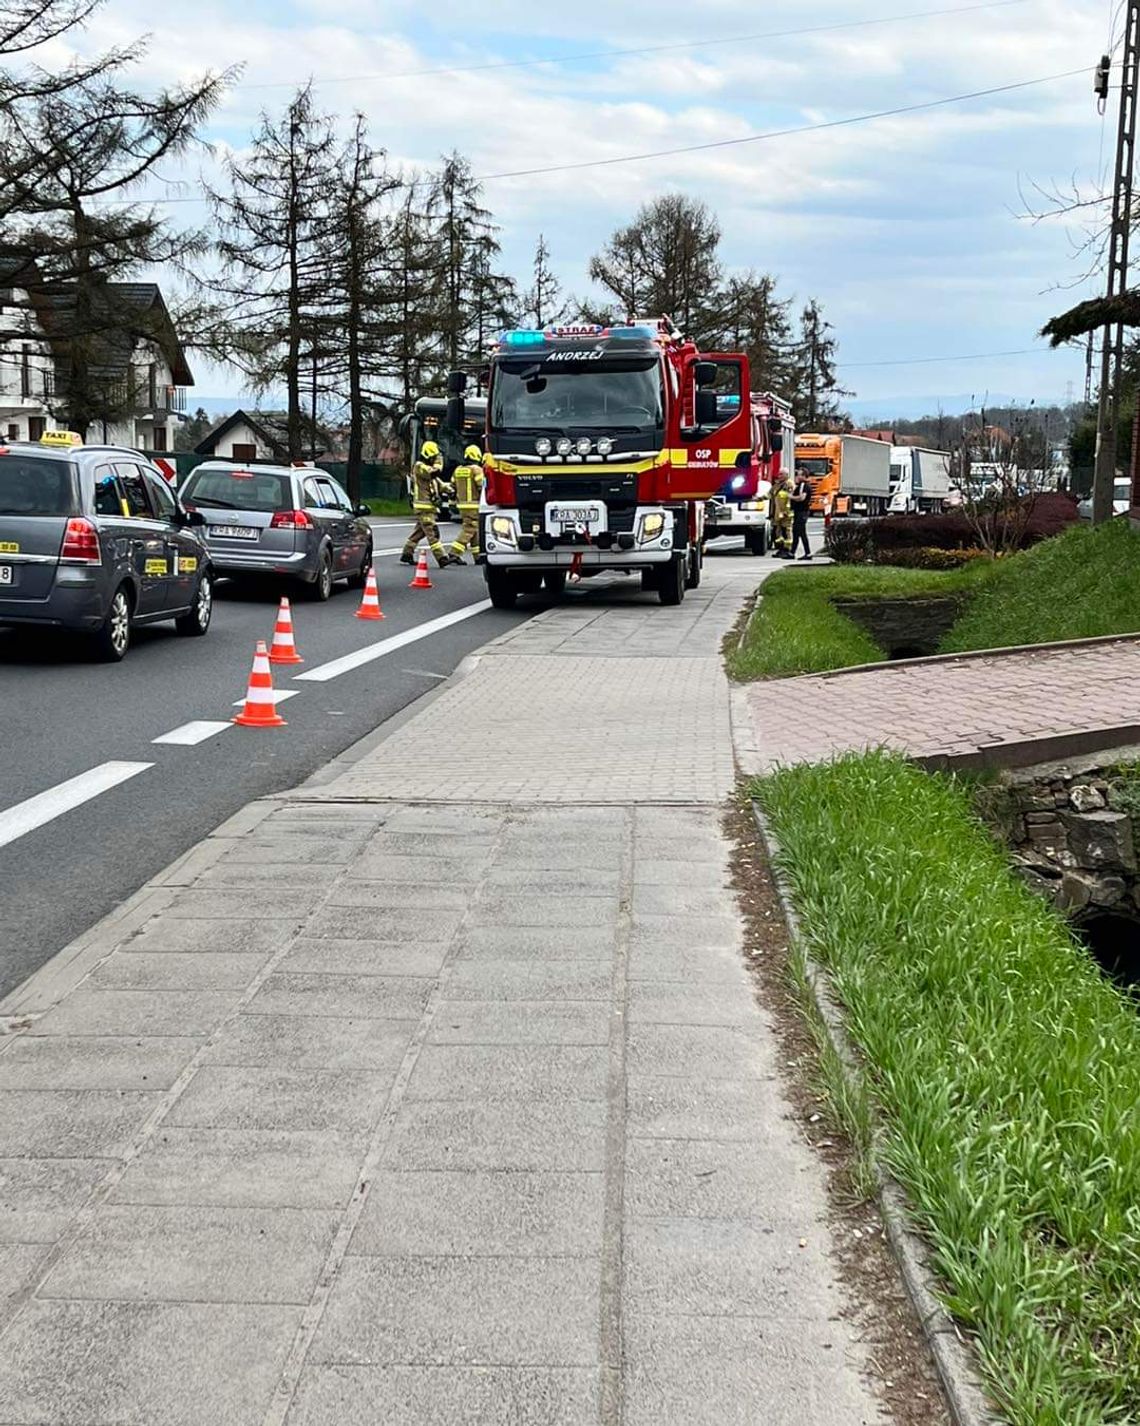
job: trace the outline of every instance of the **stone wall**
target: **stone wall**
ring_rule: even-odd
[[[1140,870],[1136,849],[1140,842],[1131,812],[1120,805],[1120,777],[1103,767],[1057,767],[1029,769],[1008,777],[1000,784],[980,787],[977,795],[980,812],[1011,847],[1015,867],[1028,883],[1060,911],[1077,919],[1103,911],[1140,915]]]

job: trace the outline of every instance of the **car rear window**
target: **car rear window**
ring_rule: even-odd
[[[203,507],[268,512],[291,509],[293,505],[290,477],[270,472],[217,470],[199,470],[191,473],[181,492],[184,501]]]
[[[76,490],[73,465],[69,462],[45,457],[0,454],[0,516],[68,516],[76,513]]]

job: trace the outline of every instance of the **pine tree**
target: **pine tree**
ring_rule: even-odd
[[[603,286],[624,307],[625,317],[668,315],[686,335],[706,344],[718,329],[722,275],[719,259],[720,227],[708,205],[679,194],[668,194],[643,206],[632,223],[614,232],[603,251],[590,261],[590,278]]]
[[[791,300],[776,297],[776,280],[772,275],[750,272],[732,277],[725,287],[722,303],[722,342],[729,350],[745,352],[749,357],[753,387],[788,397],[795,391],[797,375],[796,350],[789,312]]]
[[[163,341],[165,329],[119,285],[143,267],[184,259],[202,247],[199,234],[176,232],[145,203],[108,206],[103,201],[140,183],[161,161],[184,152],[223,91],[224,79],[213,77],[152,97],[126,91],[102,77],[20,101],[16,106],[19,144],[0,148],[0,185],[7,243],[18,260],[7,267],[6,282],[28,294],[26,308],[45,317],[60,376],[52,403],[53,415],[84,436],[93,422],[112,422],[135,407],[129,379],[130,356],[139,341]],[[30,178],[28,154],[51,155],[51,162]],[[0,339],[26,335],[26,314],[15,304],[20,331],[0,331]]]
[[[796,406],[803,428],[812,431],[826,428],[840,416],[840,399],[854,394],[842,388],[837,380],[835,363],[838,341],[828,334],[834,329],[824,318],[822,307],[816,299],[811,299],[801,313],[798,361],[798,388]]]
[[[561,284],[549,264],[550,252],[543,233],[539,233],[533,263],[533,281],[523,298],[522,321],[540,330],[564,321],[570,306],[561,296]]]
[[[287,440],[291,459],[305,456],[305,432],[309,419],[303,408],[302,391],[316,355],[319,369],[327,258],[322,238],[328,227],[328,202],[335,183],[335,150],[331,120],[315,111],[310,87],[299,90],[279,119],[263,114],[247,158],[228,160],[229,193],[211,193],[220,233],[214,248],[223,268],[213,285],[225,315],[214,331],[220,355],[238,365],[257,390],[268,390],[283,381],[287,394]]]

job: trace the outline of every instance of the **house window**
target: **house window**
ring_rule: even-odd
[[[11,441],[15,441],[19,439],[19,425],[10,423],[7,427],[7,439]]]
[[[231,448],[231,458],[236,461],[252,461],[257,459],[257,449],[255,444],[234,443]]]
[[[167,432],[165,427],[155,427],[154,434],[153,449],[157,452],[165,452],[167,449]]]
[[[41,417],[29,417],[29,440],[35,442],[40,440],[46,431],[46,419]]]

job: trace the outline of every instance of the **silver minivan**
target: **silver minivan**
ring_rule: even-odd
[[[310,466],[245,465],[212,459],[194,468],[179,490],[186,509],[202,514],[206,522],[204,534],[214,570],[229,577],[272,575],[292,577],[306,584],[314,598],[327,601],[338,579],[360,588],[364,584],[372,562],[372,534],[366,506],[354,506],[343,488],[323,470]]]

